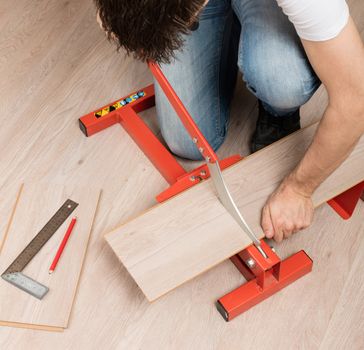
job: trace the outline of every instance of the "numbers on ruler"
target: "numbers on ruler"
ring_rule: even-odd
[[[67,218],[78,205],[78,203],[71,201],[73,200],[68,199],[39,232],[25,248],[8,268],[4,273],[11,273],[18,272],[22,271],[25,267],[57,230],[64,222]]]

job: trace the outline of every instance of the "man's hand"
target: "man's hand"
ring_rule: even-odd
[[[293,234],[307,227],[312,223],[313,217],[314,209],[310,194],[305,192],[305,190],[298,187],[293,180],[291,175],[285,179],[273,194],[269,198],[263,209],[261,223],[264,233],[267,238],[274,238],[276,242],[281,242],[283,239],[288,238]]]
[[[265,233],[268,238],[274,237],[278,241],[288,237],[293,233],[308,226],[311,222],[313,217],[313,209],[311,196],[320,184],[347,158],[361,137],[364,133],[364,45],[351,18],[343,30],[336,38],[321,42],[302,41],[308,57],[315,71],[327,89],[329,96],[329,104],[318,127],[312,143],[303,158],[294,170],[271,196],[263,210],[261,224]]]

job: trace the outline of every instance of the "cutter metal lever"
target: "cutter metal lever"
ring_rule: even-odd
[[[206,161],[209,171],[217,192],[218,198],[225,208],[248,236],[264,258],[268,257],[263,249],[260,241],[250,228],[235,203],[227,187],[222,174],[217,156],[194,121],[157,64],[153,62],[149,62],[148,64],[151,71],[181,120],[196,146]]]

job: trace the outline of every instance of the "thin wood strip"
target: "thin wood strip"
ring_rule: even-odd
[[[0,326],[11,327],[27,329],[41,330],[45,331],[58,332],[63,332],[65,328],[61,327],[55,327],[44,325],[29,324],[16,322],[6,322],[0,321]]]
[[[15,211],[19,201],[24,185],[25,184],[21,184],[17,193],[9,219],[8,219],[6,227],[3,235],[1,240],[0,241],[0,255],[3,247],[7,238],[10,227],[14,217]]]
[[[77,282],[72,301],[72,304],[71,309],[73,309],[74,304],[76,300],[76,295],[77,295],[80,283],[84,268],[84,264],[86,256],[94,226],[96,217],[98,210],[102,193],[102,191],[100,190],[96,205],[95,214],[93,217],[90,230],[90,233],[87,240],[86,247],[81,260],[82,260],[80,272]],[[71,316],[71,313],[69,317],[67,320],[67,324],[65,328],[68,328]]]

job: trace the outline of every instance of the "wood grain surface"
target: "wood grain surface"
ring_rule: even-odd
[[[252,243],[249,237],[243,232],[218,200],[212,181],[208,180],[160,205],[156,206],[140,216],[119,227],[105,236],[108,243],[140,287],[148,299],[152,301],[237,253]],[[299,131],[248,157],[223,172],[224,178],[239,209],[249,225],[259,238],[264,237],[260,224],[261,211],[268,197],[280,183],[286,175],[290,173],[302,157],[311,142],[317,126],[316,124]],[[313,200],[316,207],[364,180],[364,136],[350,156],[316,191]]]
[[[86,0],[16,0],[0,0],[0,120],[0,197],[7,200],[8,187],[14,186],[14,195],[22,182],[37,181],[80,184],[90,188],[102,188],[102,194],[68,328],[63,332],[48,332],[0,326],[0,349],[72,350],[77,349],[177,350],[276,349],[335,349],[335,340],[346,349],[361,350],[364,346],[362,335],[362,314],[360,308],[351,307],[345,317],[340,319],[344,299],[338,303],[345,284],[352,272],[361,270],[353,261],[360,261],[359,246],[364,239],[363,230],[364,204],[360,203],[352,219],[343,222],[326,204],[316,210],[314,225],[281,244],[273,246],[282,259],[304,248],[315,263],[311,273],[231,322],[225,323],[213,305],[217,299],[243,283],[244,279],[229,260],[224,262],[154,302],[149,302],[103,238],[104,234],[153,206],[155,196],[169,186],[121,127],[115,126],[90,138],[85,138],[78,128],[77,119],[85,114],[151,83],[152,79],[145,65],[124,56],[108,43],[95,21],[95,11],[92,1]],[[217,153],[221,158],[238,153],[245,156],[249,153],[249,142],[257,116],[257,101],[246,89],[240,75],[233,101],[227,140]],[[322,87],[302,109],[302,125],[307,126],[320,119],[327,103],[327,91]],[[349,0],[352,14],[364,38],[364,5],[362,0]],[[364,300],[361,280],[354,277],[353,288],[346,288],[347,302]],[[143,113],[143,118],[160,137],[154,109]],[[199,162],[180,161],[187,170],[197,167]],[[347,328],[352,336],[344,337]],[[5,221],[1,214],[0,225]]]
[[[10,228],[15,212],[16,207],[19,200],[23,188],[23,184],[19,185],[20,184],[13,184],[7,188],[0,191],[0,218],[1,216],[0,225],[0,254]]]
[[[26,183],[22,191],[13,216],[0,256],[0,270],[2,274],[67,199],[71,199],[79,204],[69,217],[24,269],[26,275],[49,287],[49,291],[43,299],[39,300],[1,279],[0,284],[0,325],[6,325],[60,331],[67,327],[81,272],[83,263],[100,194],[99,190],[73,186],[48,184],[43,183],[31,184]],[[70,237],[55,271],[50,275],[48,271],[59,245],[70,222],[71,218],[76,216],[77,220],[74,231]]]

